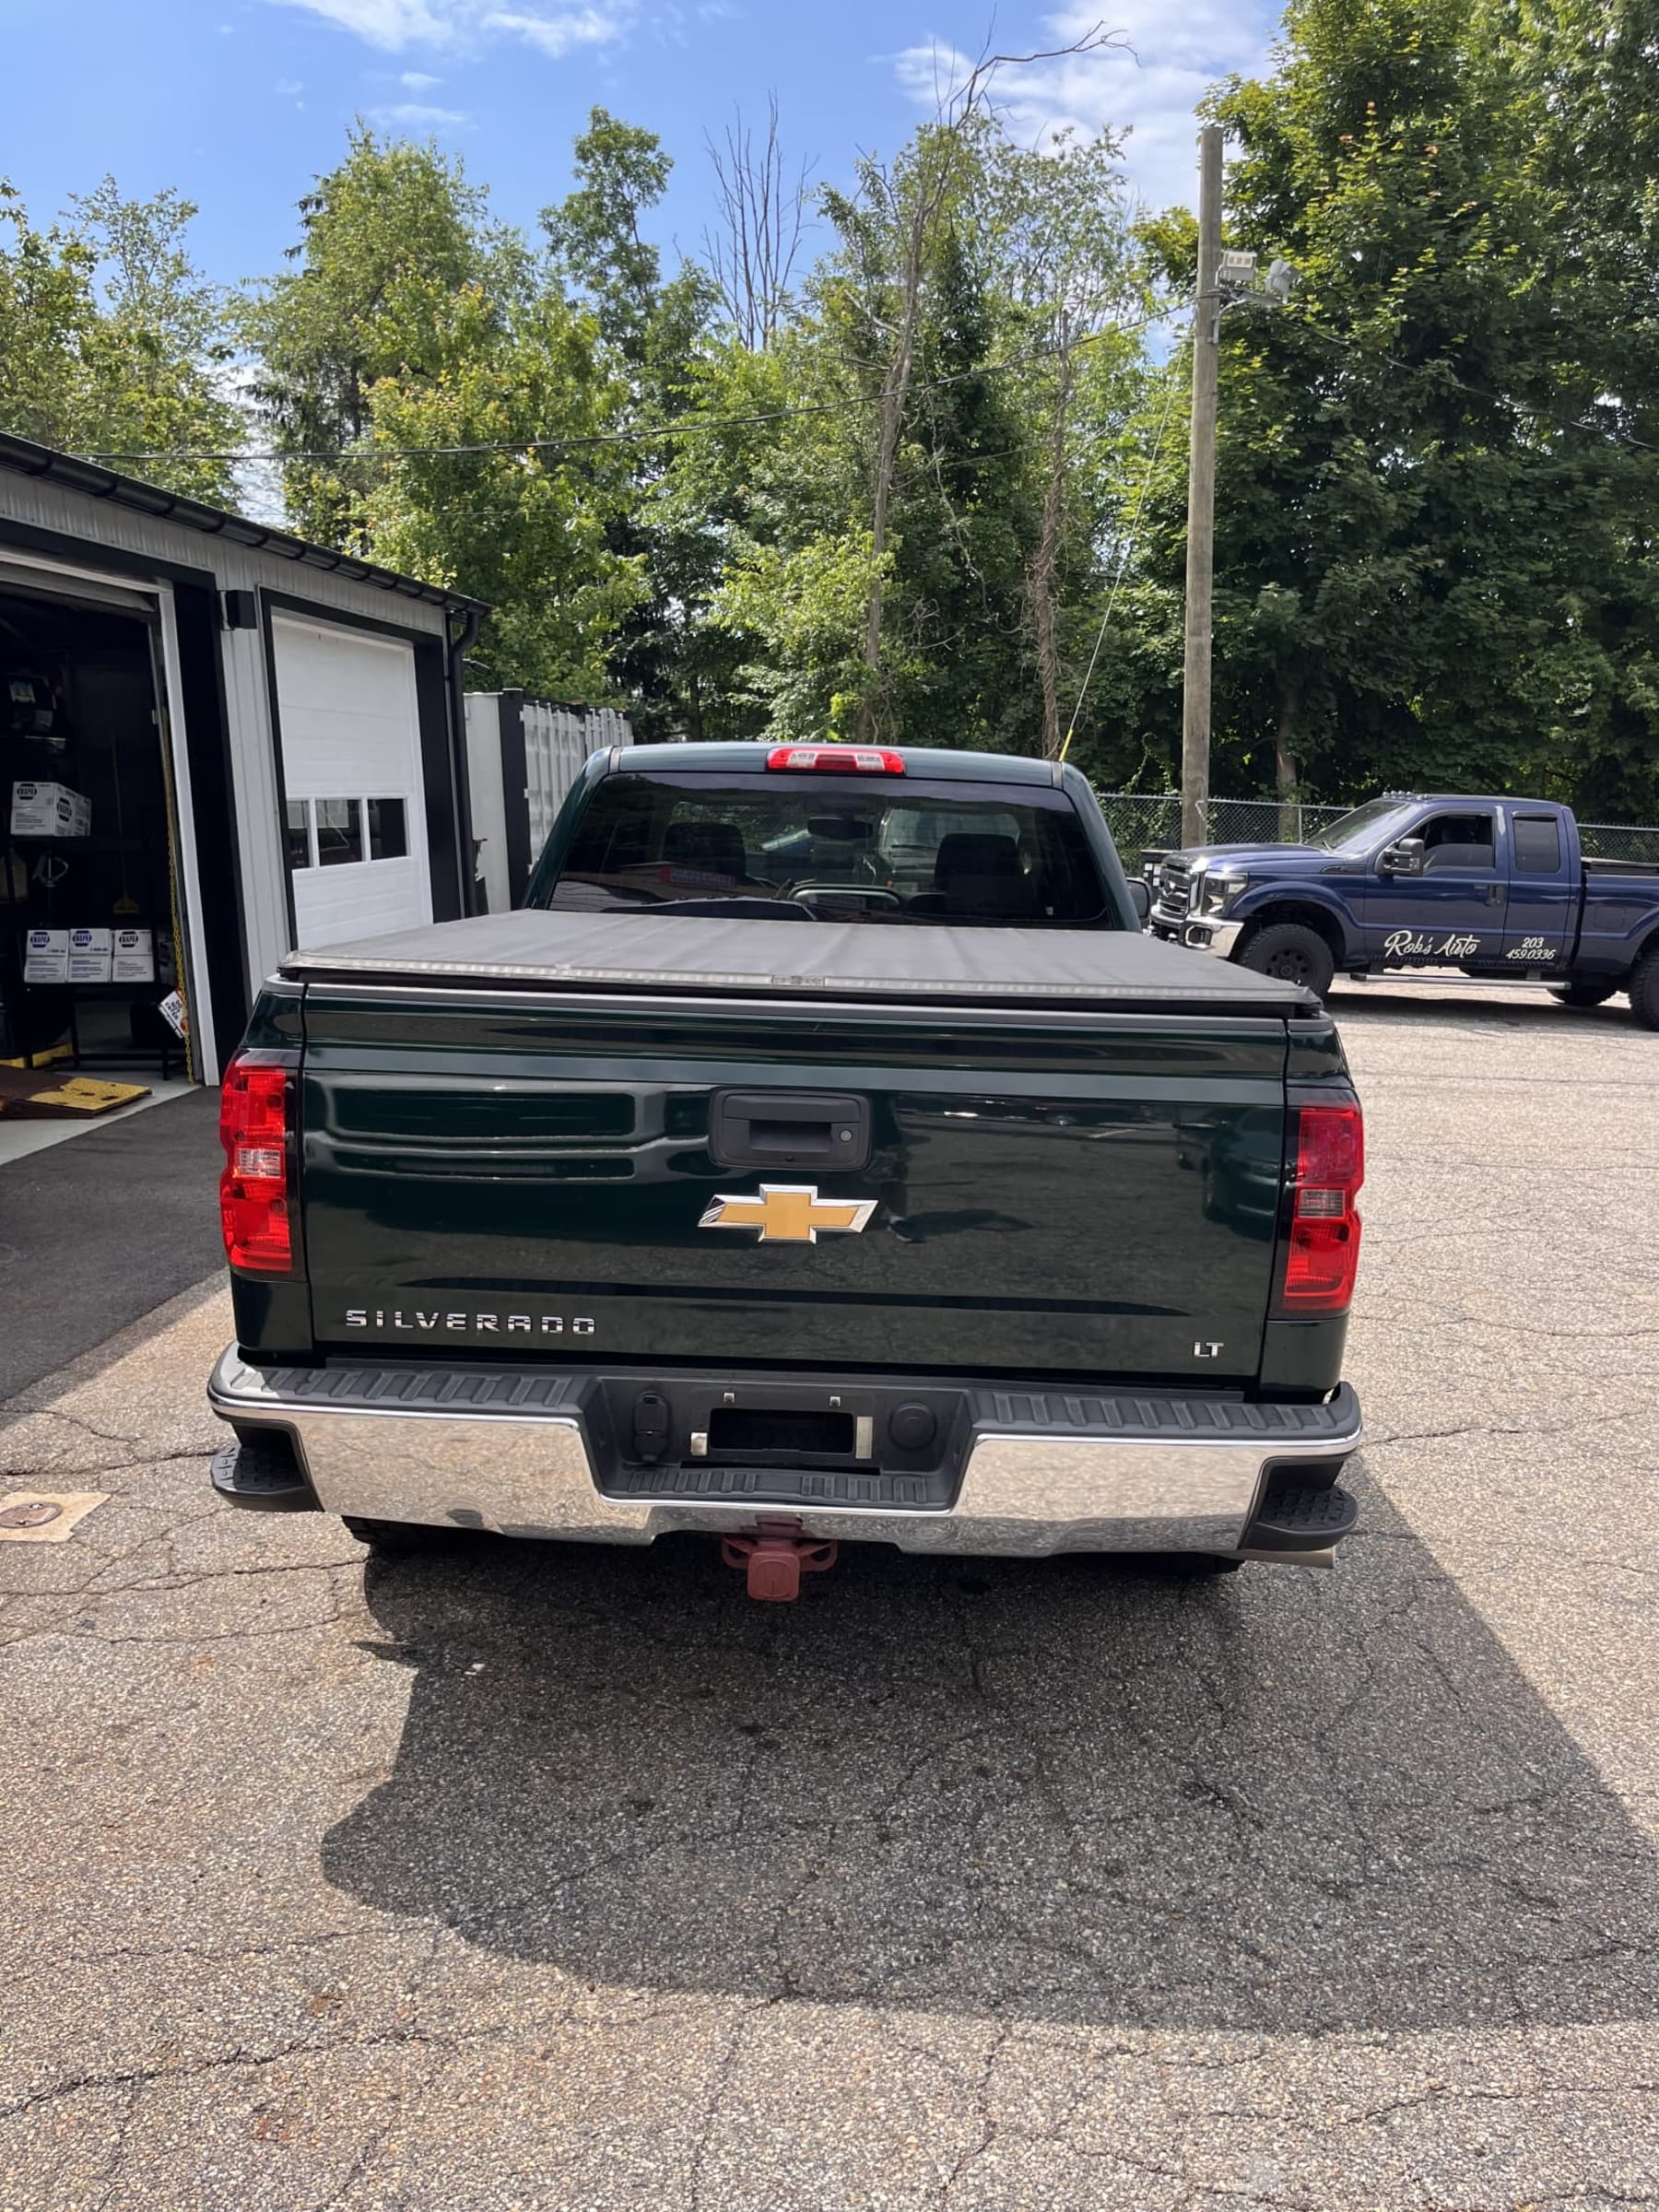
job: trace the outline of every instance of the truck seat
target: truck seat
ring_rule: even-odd
[[[980,913],[1006,917],[1027,917],[1036,912],[1032,892],[1020,869],[1017,839],[1004,834],[954,831],[941,839],[935,858],[933,892],[911,900],[911,911],[947,916]]]
[[[1449,842],[1434,846],[1426,853],[1423,873],[1492,870],[1495,866],[1494,847],[1489,843],[1460,843]]]
[[[664,837],[663,858],[671,865],[738,881],[747,880],[747,856],[740,830],[731,822],[686,821],[670,824]]]

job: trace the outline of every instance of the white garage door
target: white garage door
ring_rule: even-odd
[[[304,947],[418,925],[431,921],[414,654],[409,644],[279,614],[272,619],[281,752],[288,808],[287,833],[299,947]]]

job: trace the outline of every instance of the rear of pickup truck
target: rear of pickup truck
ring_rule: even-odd
[[[682,914],[535,910],[293,957],[269,986],[226,1084],[224,1207],[238,1337],[213,1375],[210,1402],[235,1432],[214,1478],[239,1503],[321,1506],[372,1535],[412,1525],[632,1545],[687,1529],[721,1536],[759,1595],[783,1595],[841,1539],[959,1554],[1136,1551],[1328,1565],[1356,1511],[1336,1477],[1361,1429],[1341,1363],[1359,1240],[1360,1115],[1333,1022],[1304,991],[1114,927],[1034,932],[957,926],[926,912],[908,929],[723,916],[692,900]]]

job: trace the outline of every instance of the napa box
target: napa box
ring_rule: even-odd
[[[68,933],[69,981],[73,983],[108,982],[112,980],[112,934],[109,927],[72,927]]]
[[[113,929],[112,947],[112,980],[117,982],[154,981],[155,968],[152,931],[147,927],[129,926]]]
[[[26,983],[63,983],[68,981],[69,934],[67,930],[41,927],[27,930],[24,941],[24,980]]]
[[[75,837],[89,835],[90,803],[85,796],[56,782],[22,779],[14,782],[11,788],[10,834],[14,836]]]

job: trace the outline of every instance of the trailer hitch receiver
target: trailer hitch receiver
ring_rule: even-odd
[[[836,1541],[803,1536],[798,1522],[788,1520],[760,1520],[754,1534],[722,1538],[722,1556],[727,1566],[746,1571],[747,1596],[762,1602],[791,1602],[798,1599],[802,1572],[827,1571],[836,1563],[839,1547]]]

